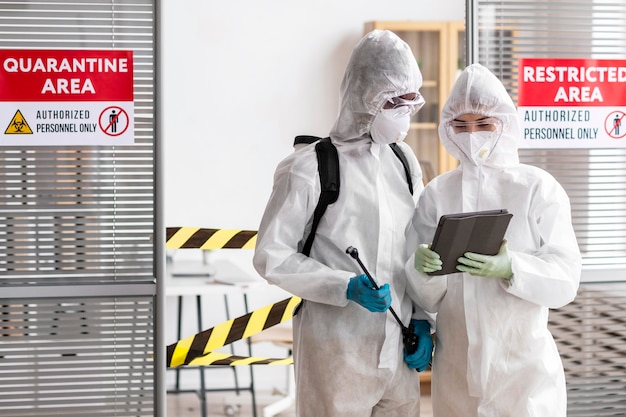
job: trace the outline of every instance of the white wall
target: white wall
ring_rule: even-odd
[[[166,226],[191,226],[215,228],[256,230],[271,190],[273,173],[278,162],[292,150],[293,137],[299,134],[326,135],[332,126],[337,110],[339,84],[351,50],[362,36],[364,23],[373,20],[447,21],[464,19],[465,0],[396,0],[310,1],[278,0],[163,0],[160,39],[162,49],[163,105],[161,112],[163,118],[165,217]],[[251,264],[251,251],[224,251],[211,256],[235,259],[241,267],[254,274]],[[251,303],[258,306],[281,299],[283,293],[276,289],[268,289]],[[168,342],[175,342],[173,327],[168,323]],[[168,304],[170,316],[175,312],[173,304]],[[204,323],[213,325],[210,313]],[[194,321],[186,331],[195,332]],[[197,256],[179,252],[175,256]],[[434,57],[417,56],[423,61]]]

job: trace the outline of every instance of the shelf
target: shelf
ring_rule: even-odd
[[[411,123],[410,125],[410,129],[421,130],[427,130],[438,129],[438,123],[425,123],[417,122],[415,123]]]

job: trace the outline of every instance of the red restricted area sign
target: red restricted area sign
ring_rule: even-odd
[[[621,126],[626,106],[626,60],[562,59],[547,59],[523,58],[519,61],[518,109],[522,122],[523,139],[520,148],[613,148],[626,146],[624,130]]]
[[[0,130],[0,146],[33,145],[117,145],[134,143],[133,121],[134,117],[133,51],[119,50],[0,50]]]

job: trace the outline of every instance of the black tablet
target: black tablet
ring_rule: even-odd
[[[431,249],[439,254],[443,264],[442,269],[428,274],[431,275],[442,275],[460,272],[456,270],[457,259],[467,252],[472,252],[487,255],[496,255],[499,250],[512,215],[505,209],[451,214],[441,216],[432,242]]]

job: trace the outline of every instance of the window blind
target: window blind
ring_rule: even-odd
[[[478,36],[474,47],[478,61],[489,68],[502,80],[513,99],[517,104],[517,70],[518,58],[546,58],[623,59],[626,55],[626,3],[620,0],[569,0],[544,2],[527,0],[511,1],[489,1],[477,0],[476,19]],[[521,162],[541,167],[554,175],[565,188],[571,200],[573,221],[581,251],[586,272],[599,271],[594,274],[586,274],[607,278],[603,270],[625,270],[626,263],[626,147],[612,149],[542,150],[520,149]]]
[[[0,309],[2,316],[0,354],[2,361],[0,369],[0,414],[7,416],[78,416],[82,417],[101,416],[153,416],[154,406],[152,359],[152,320],[153,316],[152,297],[137,297],[131,298],[87,298],[82,300],[62,299],[12,299],[9,305],[3,305]]]
[[[551,312],[549,327],[557,343],[565,369],[568,394],[568,417],[583,416],[590,417],[626,415],[626,283],[590,283],[582,285],[574,302],[560,309]]]
[[[614,149],[520,150],[520,162],[540,167],[551,173],[563,186],[570,197],[573,223],[583,258],[583,280],[576,301],[562,308],[551,311],[549,327],[555,338],[565,368],[568,393],[568,416],[626,416],[626,265],[626,148]],[[468,56],[491,69],[503,82],[513,100],[517,103],[517,67],[519,58],[573,58],[624,59],[626,50],[626,3],[621,0],[558,0],[554,1],[508,0],[494,1],[476,0],[468,2],[467,26],[471,31]]]
[[[117,146],[0,146],[0,283],[3,289],[0,299],[2,342],[0,346],[0,414],[19,416],[155,416],[154,316],[155,292],[155,134],[154,130],[155,92],[155,6],[153,0],[9,1],[0,0],[0,49],[133,50],[134,63],[134,145]]]

